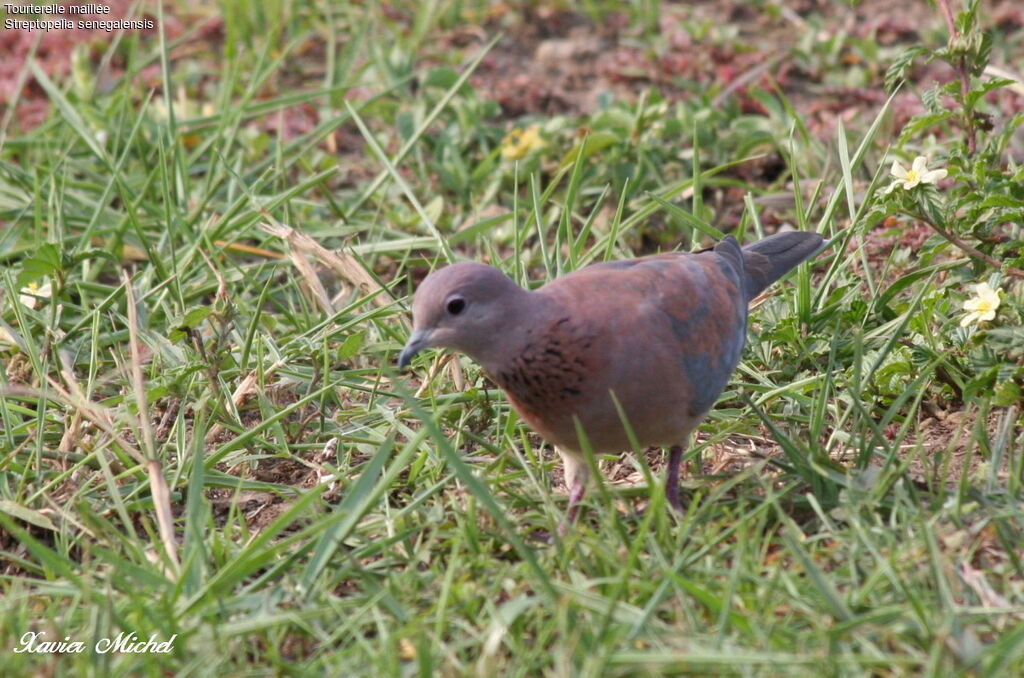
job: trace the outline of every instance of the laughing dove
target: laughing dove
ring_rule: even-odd
[[[668,253],[591,265],[555,280],[532,292],[521,288],[497,268],[469,261],[445,267],[430,274],[419,287],[413,305],[413,331],[398,360],[404,368],[419,351],[431,347],[448,347],[474,358],[506,393],[513,407],[530,426],[556,447],[564,463],[566,483],[570,491],[567,522],[573,522],[589,476],[583,449],[597,454],[622,452],[632,447],[627,426],[641,446],[670,446],[665,489],[669,504],[682,511],[678,486],[679,466],[690,434],[711,409],[738,363],[745,341],[748,303],[766,287],[822,248],[825,240],[816,233],[786,232],[768,237],[743,248],[729,235],[713,248],[695,253]]]

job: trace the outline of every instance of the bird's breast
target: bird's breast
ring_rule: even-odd
[[[584,383],[590,370],[586,356],[592,341],[574,329],[570,318],[566,317],[558,320],[545,332],[527,338],[520,350],[499,370],[491,374],[496,382],[506,392],[521,411],[535,416],[552,409],[558,409],[581,395]]]

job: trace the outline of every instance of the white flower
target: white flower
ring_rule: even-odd
[[[906,190],[910,190],[921,184],[935,184],[940,180],[946,177],[948,173],[946,169],[937,169],[929,170],[927,166],[927,157],[918,155],[914,160],[910,169],[906,169],[895,160],[889,173],[897,179],[886,188],[886,195],[900,186]]]
[[[979,324],[993,319],[1000,304],[999,288],[993,290],[988,283],[981,283],[974,286],[976,296],[964,302],[963,309],[968,312],[961,321],[959,326],[966,327],[971,324]]]
[[[48,298],[52,296],[52,284],[48,281],[41,285],[37,282],[33,282],[21,289],[19,299],[20,303],[29,308],[34,310],[40,304],[41,298]]]

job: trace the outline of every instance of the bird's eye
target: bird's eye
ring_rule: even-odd
[[[460,297],[454,297],[447,302],[446,309],[449,314],[454,315],[458,315],[464,310],[466,303],[464,299]]]

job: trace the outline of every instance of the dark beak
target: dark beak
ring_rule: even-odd
[[[406,368],[416,354],[429,346],[430,332],[423,330],[416,330],[410,336],[398,359],[398,367],[402,369]]]

